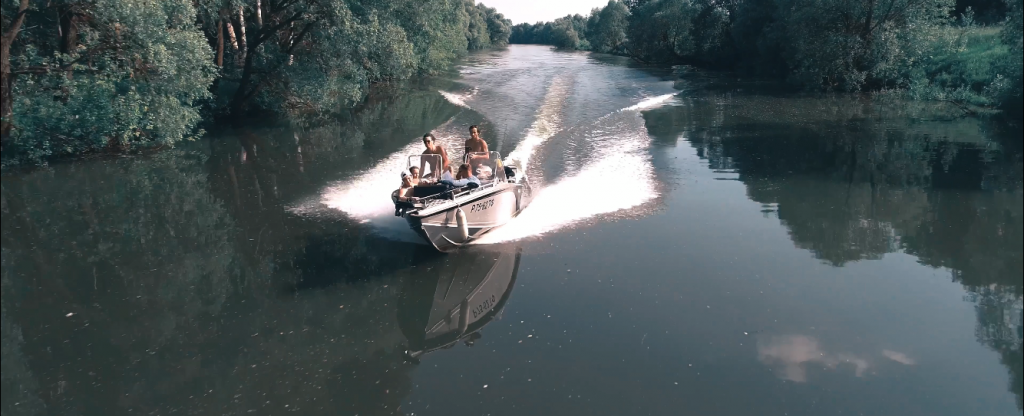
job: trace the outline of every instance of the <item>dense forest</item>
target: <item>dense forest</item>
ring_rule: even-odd
[[[548,22],[513,26],[510,43],[553,45],[562,48],[626,55],[644,63],[670,63],[731,70],[784,79],[804,89],[839,91],[891,91],[917,99],[947,101],[970,112],[1002,107],[1011,118],[1020,121],[1022,100],[1022,0],[789,0],[612,0],[603,8],[594,9],[589,16],[571,15]]]
[[[2,96],[0,109],[3,159],[8,163],[101,150],[167,145],[202,134],[199,122],[217,118],[239,120],[254,113],[323,114],[360,103],[371,85],[438,73],[467,51],[507,45],[512,23],[495,10],[470,0],[50,0],[2,0]]]

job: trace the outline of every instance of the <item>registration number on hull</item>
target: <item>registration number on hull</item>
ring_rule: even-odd
[[[491,295],[489,298],[485,298],[482,303],[479,304],[472,309],[473,318],[477,319],[484,314],[492,309],[496,304],[496,299],[494,295]]]
[[[494,206],[494,198],[488,200],[473,204],[470,211],[471,213],[484,211]]]

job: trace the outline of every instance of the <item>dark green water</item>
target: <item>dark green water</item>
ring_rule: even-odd
[[[798,96],[728,77],[632,66],[627,60],[518,46],[468,57],[457,76],[371,97],[366,107],[324,126],[264,126],[210,133],[210,139],[147,156],[75,161],[2,177],[2,415],[789,415],[1021,415],[1024,190],[1019,132],[1004,132],[990,122],[950,117],[952,109],[840,96]],[[480,124],[492,148],[524,162],[540,193],[523,215],[482,243],[450,255],[438,255],[419,243],[388,205],[405,154],[417,151],[417,137],[430,130],[456,150],[470,124]]]

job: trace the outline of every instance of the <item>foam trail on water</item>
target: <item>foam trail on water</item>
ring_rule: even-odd
[[[438,91],[446,100],[455,105],[461,107],[469,109],[470,107],[465,101],[469,99],[475,94],[476,90],[475,88],[474,90],[464,94],[459,94],[443,91]]]
[[[637,104],[623,109],[622,111],[640,111],[652,108],[660,105],[675,97],[675,94],[666,94],[662,95],[648,98],[643,100]]]
[[[524,171],[529,168],[529,162],[537,148],[550,138],[559,130],[561,121],[561,111],[569,94],[572,83],[571,75],[564,75],[553,80],[551,85],[538,112],[536,120],[531,126],[526,135],[513,151],[504,158]]]
[[[504,226],[495,230],[478,240],[479,244],[491,244],[512,241],[541,235],[567,227],[584,220],[603,214],[609,214],[637,207],[657,197],[658,192],[654,182],[654,173],[646,150],[649,140],[644,132],[626,140],[621,136],[604,138],[611,142],[617,143],[615,151],[596,157],[594,162],[587,165],[575,174],[540,190],[528,207],[516,218]]]
[[[659,194],[655,183],[654,172],[647,150],[651,144],[643,120],[636,111],[657,106],[669,100],[673,95],[654,97],[600,119],[602,123],[612,124],[611,128],[601,129],[606,132],[589,140],[598,143],[607,143],[589,160],[593,160],[576,173],[540,190],[526,209],[517,217],[504,226],[489,233],[475,242],[479,244],[495,244],[543,235],[600,215],[618,212],[638,207],[656,198]]]
[[[390,198],[390,191],[397,189],[400,182],[400,174],[408,165],[408,155],[422,153],[422,145],[415,142],[390,155],[362,174],[326,189],[322,194],[321,203],[330,208],[340,210],[354,217],[366,220],[374,217],[386,215],[394,212],[394,206]]]

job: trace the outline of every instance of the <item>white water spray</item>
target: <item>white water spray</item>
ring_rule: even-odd
[[[601,129],[602,133],[588,140],[604,144],[578,172],[540,190],[531,203],[517,218],[477,240],[477,244],[494,244],[535,237],[574,225],[580,222],[600,215],[611,214],[638,207],[656,198],[658,194],[650,157],[646,152],[651,142],[638,111],[655,107],[666,102],[675,95],[669,94],[644,100],[637,104],[601,118],[599,123],[609,123]]]
[[[643,100],[635,105],[625,108],[619,111],[640,111],[656,107],[661,105],[675,97],[675,94],[666,94],[661,96],[650,97]]]
[[[478,89],[475,88],[469,92],[461,94],[454,93],[443,91],[438,91],[441,96],[451,103],[457,106],[469,109],[471,108],[466,101],[472,98],[475,94]]]
[[[563,75],[554,79],[537,114],[537,118],[528,131],[526,136],[511,153],[506,156],[506,160],[511,162],[524,171],[528,170],[530,160],[536,150],[559,130],[561,122],[561,112],[573,81],[571,75]]]

